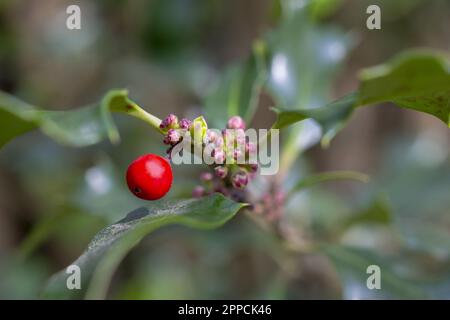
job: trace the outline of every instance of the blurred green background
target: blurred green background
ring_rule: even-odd
[[[292,179],[314,172],[342,169],[361,171],[372,176],[371,183],[335,182],[301,192],[289,202],[283,220],[312,238],[332,244],[327,253],[317,252],[294,256],[242,214],[220,229],[208,232],[191,230],[181,227],[166,227],[147,238],[127,256],[114,277],[108,299],[283,298],[450,298],[450,136],[445,125],[431,116],[386,105],[358,110],[349,123],[326,150],[316,146],[306,151],[292,169]],[[261,0],[71,1],[60,0],[4,1],[0,1],[0,88],[36,105],[55,110],[68,109],[97,101],[109,88],[127,88],[134,100],[160,118],[171,112],[188,117],[201,114],[203,100],[226,66],[248,57],[254,40],[262,37],[280,23],[282,4],[278,1]],[[97,231],[143,204],[128,192],[123,177],[129,161],[144,153],[165,153],[160,138],[143,123],[119,116],[115,118],[123,142],[116,146],[106,142],[90,147],[77,149],[60,146],[37,131],[25,135],[8,144],[0,153],[0,299],[37,298],[47,278],[77,258]],[[383,62],[399,51],[415,47],[428,47],[448,51],[450,47],[450,2],[445,0],[419,1],[316,0],[317,6],[310,13],[318,25],[333,25],[354,38],[354,45],[333,84],[331,97],[339,97],[357,88],[357,70]],[[189,197],[202,166],[174,167],[175,181],[169,197]],[[370,264],[379,264],[387,283],[382,290],[369,291],[365,285],[365,268]],[[268,108],[274,103],[263,95],[252,126],[268,128],[276,117]],[[72,31],[65,29],[66,7],[77,3],[82,9],[82,30]],[[366,29],[366,7],[378,3],[382,9],[382,30]],[[356,212],[377,218],[347,223]],[[294,41],[299,30],[291,29],[289,35]],[[295,8],[305,1],[289,1]]]

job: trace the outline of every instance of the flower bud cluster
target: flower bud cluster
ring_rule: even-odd
[[[244,189],[257,172],[258,168],[258,164],[249,164],[244,160],[256,154],[257,147],[254,143],[247,141],[245,134],[246,123],[240,116],[232,116],[227,122],[227,128],[221,131],[217,130],[208,129],[206,121],[203,117],[199,117],[191,121],[187,119],[178,120],[177,116],[171,113],[161,122],[160,127],[165,135],[163,142],[170,146],[168,152],[170,152],[174,146],[182,141],[184,135],[189,132],[193,138],[194,145],[201,145],[202,149],[207,146],[212,149],[211,153],[214,163],[211,167],[213,172],[205,172],[201,174],[200,179],[202,184],[194,188],[193,193],[193,197],[199,197],[214,192],[220,192],[226,195],[229,195]]]
[[[169,114],[162,122],[161,120],[160,128],[165,134],[165,138],[164,136],[163,142],[168,145],[173,146],[180,142],[183,136],[190,128],[192,124],[190,120],[182,118],[179,122],[177,116],[173,114]]]
[[[253,211],[257,214],[264,215],[268,221],[275,221],[279,219],[283,214],[283,209],[285,205],[287,195],[284,191],[277,189],[270,192],[265,193],[262,197],[253,207]]]

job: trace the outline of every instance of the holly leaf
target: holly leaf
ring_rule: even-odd
[[[327,145],[336,134],[344,127],[347,120],[357,107],[375,103],[392,102],[400,107],[427,113],[436,117],[450,127],[450,61],[445,55],[430,51],[414,50],[400,54],[387,63],[382,65],[363,70],[360,74],[360,87],[357,92],[346,96],[334,102],[322,107],[305,109],[298,108],[294,110],[279,108],[272,109],[277,113],[277,119],[273,127],[280,129],[306,119],[312,119],[321,125],[323,135],[322,144]]]
[[[445,54],[429,51],[415,50],[400,54],[385,64],[364,70],[360,74],[359,78],[361,83],[359,93],[358,105],[364,105],[389,101],[394,103],[401,107],[431,114],[450,126],[450,60]]]
[[[365,208],[360,209],[358,213],[351,216],[343,220],[340,227],[344,230],[354,225],[362,223],[382,224],[389,225],[393,220],[393,214],[388,200],[385,195],[380,194]]]
[[[329,257],[336,267],[343,281],[344,287],[344,299],[397,299],[401,298],[406,299],[423,299],[429,297],[426,291],[421,285],[412,279],[400,275],[400,271],[401,262],[396,261],[394,257],[378,254],[374,251],[349,246],[331,245],[322,247],[323,252]],[[381,286],[381,290],[370,290],[366,285],[372,273],[367,271],[369,266],[375,266],[380,268]]]
[[[72,265],[79,266],[81,273],[81,290],[71,290],[67,288],[66,282],[70,274],[63,270],[53,276],[49,281],[44,291],[43,297],[52,299],[60,298],[77,298],[100,299],[105,297],[111,279],[119,264],[130,250],[134,247],[147,235],[159,227],[170,224],[182,224],[193,228],[208,229],[219,227],[234,216],[245,204],[235,202],[219,194],[215,194],[198,199],[162,201],[154,202],[149,205],[130,212],[125,218],[107,227],[98,233],[91,242],[86,250]]]
[[[351,35],[345,34],[338,28],[316,25],[310,17],[306,9],[312,6],[308,6],[293,13],[287,13],[282,19],[279,26],[266,36],[270,55],[268,66],[268,79],[266,86],[279,108],[294,110],[314,106],[320,106],[328,99],[332,83],[341,65],[353,43]]]
[[[0,131],[0,148],[15,137],[20,135],[37,127],[37,112],[36,108],[10,95],[0,91],[0,125],[2,129]]]
[[[302,121],[310,118],[310,113],[322,118],[321,111],[313,111],[312,109],[324,105],[329,99],[332,84],[338,71],[352,46],[354,42],[351,34],[346,34],[338,28],[316,24],[311,16],[311,11],[316,4],[310,3],[301,8],[291,8],[287,1],[282,19],[278,28],[268,34],[267,38],[270,55],[268,70],[268,80],[265,87],[272,97],[279,112],[277,116],[282,116],[281,123],[292,116],[291,111],[301,111],[294,118],[298,120],[289,124],[300,122],[299,115]],[[312,146],[319,142],[325,129],[312,120],[307,120],[291,129],[287,141],[291,153],[295,154]],[[284,111],[288,116],[284,118]],[[330,132],[336,129],[330,128]],[[325,144],[325,138],[321,141]],[[333,136],[332,132],[328,136]]]
[[[292,110],[272,108],[272,110],[276,112],[277,116],[277,120],[273,126],[274,129],[281,129],[303,120],[308,119],[313,119],[318,125],[319,123],[322,133],[322,138],[321,140],[322,146],[328,146],[331,141],[335,136],[345,125],[348,119],[351,115],[354,109],[358,97],[357,94],[350,94],[350,95],[322,107],[309,109],[302,109]]]
[[[2,129],[0,133],[0,148],[17,136],[36,128],[38,128],[45,134],[59,143],[70,146],[80,147],[95,144],[107,138],[113,143],[117,143],[120,139],[118,131],[113,121],[111,112],[119,112],[128,114],[148,122],[153,121],[159,124],[159,119],[148,114],[129,98],[127,90],[110,90],[102,99],[99,103],[94,105],[66,111],[58,111],[44,110],[20,100],[9,94],[0,91],[0,125]]]

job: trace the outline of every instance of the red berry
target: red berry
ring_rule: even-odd
[[[130,190],[134,195],[142,199],[149,200],[156,200],[164,196],[170,189],[172,183],[173,177],[171,166],[167,160],[155,154],[148,154],[140,157],[133,161],[129,166],[127,170],[126,177],[127,183]]]

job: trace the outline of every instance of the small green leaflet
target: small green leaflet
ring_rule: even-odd
[[[125,113],[143,120],[150,123],[157,128],[160,120],[144,111],[138,105],[128,98],[128,92],[125,90],[110,90],[103,98],[99,104],[66,111],[54,111],[44,110],[24,102],[16,98],[9,94],[0,91],[0,127],[2,128],[0,132],[0,147],[2,147],[11,140],[17,136],[36,128],[39,128],[49,137],[62,144],[76,147],[80,147],[95,144],[108,137],[112,143],[116,143],[120,140],[118,131],[113,121],[111,112],[116,112]]]

